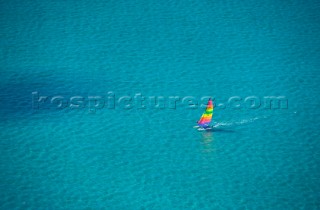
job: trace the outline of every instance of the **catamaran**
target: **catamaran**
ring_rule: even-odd
[[[210,123],[212,119],[213,111],[213,103],[211,97],[209,100],[205,111],[202,115],[199,121],[197,121],[198,126],[196,126],[194,127],[199,129],[197,130],[210,130],[212,129],[212,125],[211,127]]]

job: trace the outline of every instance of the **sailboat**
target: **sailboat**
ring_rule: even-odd
[[[197,130],[210,130],[212,129],[212,125],[211,127],[210,123],[212,119],[213,111],[213,102],[211,98],[208,101],[207,106],[205,112],[204,112],[199,120],[200,121],[197,121],[198,126],[196,126],[194,127],[199,129]]]

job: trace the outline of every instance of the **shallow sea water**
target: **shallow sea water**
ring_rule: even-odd
[[[165,2],[153,1],[11,1],[0,2],[1,46],[0,118],[0,209],[214,209],[320,209],[320,192],[319,91],[320,4],[316,1],[220,1],[169,1]],[[85,97],[97,95],[107,96],[108,91],[113,91],[117,97],[141,93],[145,96],[214,96],[217,103],[225,103],[230,96],[258,96],[285,96],[288,100],[288,109],[247,109],[215,108],[213,121],[218,125],[215,132],[199,132],[192,128],[203,112],[203,108],[187,109],[178,103],[177,109],[110,109],[104,108],[92,113],[87,108],[72,110],[68,109],[58,110],[41,105],[39,110],[32,109],[32,94],[35,90],[41,95],[70,97],[80,95]]]

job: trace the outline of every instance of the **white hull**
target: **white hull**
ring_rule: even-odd
[[[196,130],[201,131],[209,131],[213,129],[212,127],[204,128],[200,127]]]

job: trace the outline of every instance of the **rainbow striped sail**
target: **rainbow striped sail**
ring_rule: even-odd
[[[209,125],[212,119],[213,111],[213,107],[214,109],[213,104],[211,97],[209,100],[205,111],[198,122],[197,121],[198,126],[203,127],[201,128],[206,128],[210,127]]]

